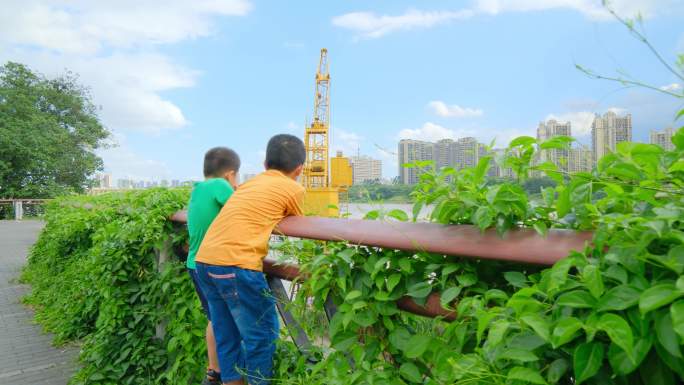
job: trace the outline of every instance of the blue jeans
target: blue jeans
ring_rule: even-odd
[[[240,372],[245,372],[250,385],[268,385],[272,376],[273,356],[275,352],[275,345],[279,332],[279,325],[275,305],[275,300],[267,284],[263,273],[231,266],[219,266],[203,264],[198,262],[196,268],[201,288],[208,301],[217,347],[222,383],[242,379]],[[241,345],[244,346],[244,361]]]

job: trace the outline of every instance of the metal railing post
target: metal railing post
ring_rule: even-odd
[[[23,218],[23,203],[20,199],[14,202],[15,221],[21,221]]]

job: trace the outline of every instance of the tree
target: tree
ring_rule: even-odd
[[[100,122],[88,90],[78,83],[78,77],[70,72],[58,78],[49,79],[32,71],[26,66],[18,63],[10,62],[0,67],[0,198],[47,198],[70,192],[82,192],[91,183],[90,179],[94,172],[102,169],[102,160],[93,151],[102,146],[111,133]]]

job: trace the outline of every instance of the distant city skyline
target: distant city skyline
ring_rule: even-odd
[[[590,172],[596,165],[597,160],[609,153],[615,151],[619,143],[632,141],[632,114],[625,110],[620,114],[610,110],[603,114],[595,113],[591,125],[591,146],[575,141],[569,145],[567,149],[552,149],[540,150],[533,161],[535,165],[551,162],[564,172]],[[447,166],[458,168],[474,166],[483,155],[500,155],[505,150],[501,148],[487,149],[486,145],[477,141],[475,137],[464,137],[454,140],[446,137],[433,142],[410,139],[399,139],[397,154],[399,181],[405,184],[414,184],[418,182],[420,173],[425,169],[417,168],[405,168],[401,165],[422,161],[432,161],[437,169]],[[536,140],[545,141],[558,136],[573,137],[572,121],[559,121],[555,119],[549,119],[539,123],[536,130]],[[652,129],[648,142],[670,150],[674,148],[671,139],[675,132],[674,128],[668,128],[661,131]],[[512,177],[511,170],[504,170],[493,161],[488,176]],[[544,174],[540,171],[533,171],[531,175],[538,177]]]

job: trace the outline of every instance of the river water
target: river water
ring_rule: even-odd
[[[343,213],[348,212],[350,218],[359,219],[363,218],[366,213],[373,210],[381,210],[387,212],[396,209],[403,210],[410,218],[412,215],[413,204],[387,203],[348,203],[345,211],[345,206],[341,207]],[[430,207],[423,207],[419,216],[419,220],[426,218],[430,211]]]

